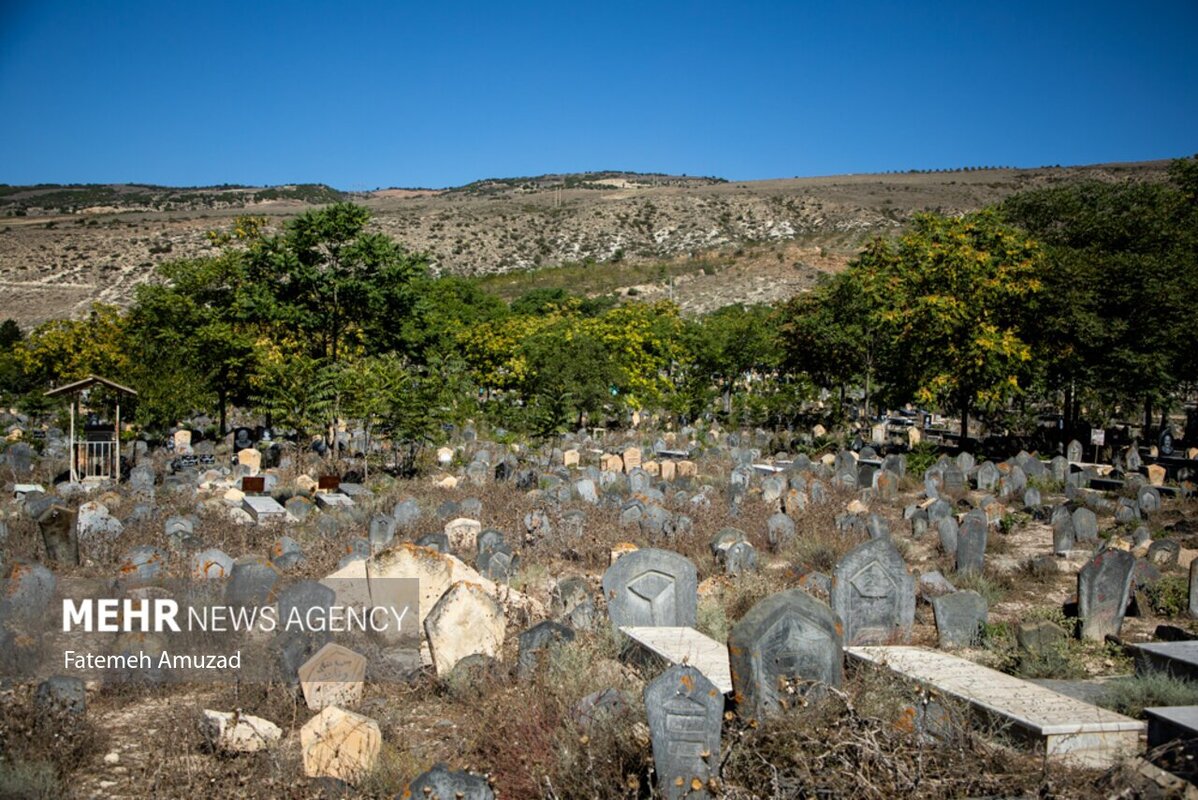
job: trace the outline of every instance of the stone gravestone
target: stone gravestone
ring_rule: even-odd
[[[677,665],[669,668],[645,687],[644,698],[651,737],[658,790],[668,800],[708,798],[707,785],[710,778],[718,777],[720,757],[720,738],[724,705],[724,697],[713,684],[693,666]]]
[[[937,523],[937,531],[942,551],[949,555],[955,555],[959,544],[959,527],[955,517],[950,516],[939,519]]]
[[[889,643],[908,639],[913,624],[915,605],[914,578],[907,572],[905,563],[889,537],[868,540],[847,553],[838,565],[834,573],[831,595],[831,606],[843,623],[845,645]]]
[[[1053,530],[1053,550],[1056,555],[1067,555],[1072,548],[1075,540],[1073,517],[1065,504],[1055,507],[1051,516],[1051,523]]]
[[[518,652],[517,671],[524,678],[536,672],[542,655],[547,653],[556,644],[572,641],[575,637],[574,631],[565,625],[551,620],[546,620],[519,634],[518,640]]]
[[[977,471],[976,476],[977,487],[979,491],[993,492],[998,485],[1001,475],[997,466],[993,462],[987,461],[980,466]]]
[[[49,558],[54,563],[65,565],[76,565],[80,564],[78,541],[76,530],[76,516],[74,511],[66,506],[56,502],[41,512],[36,520]]]
[[[796,533],[796,527],[794,521],[787,515],[781,512],[777,512],[770,517],[767,522],[767,540],[771,548],[776,550],[793,540]]]
[[[1145,485],[1138,490],[1137,497],[1137,503],[1141,512],[1147,515],[1153,514],[1159,511],[1161,507],[1161,500],[1159,491],[1154,487],[1150,485]]]
[[[439,763],[430,770],[420,775],[411,783],[400,797],[416,800],[439,798],[446,800],[495,800],[495,796],[486,779],[463,771],[450,771],[444,763]]]
[[[1081,635],[1092,640],[1103,641],[1108,634],[1118,636],[1128,603],[1136,559],[1131,553],[1121,550],[1106,550],[1095,555],[1078,573],[1078,615],[1082,618]]]
[[[459,661],[467,656],[479,654],[500,659],[505,635],[506,624],[503,609],[479,584],[459,581],[441,596],[423,622],[434,665],[439,676],[448,675]]]
[[[329,705],[301,728],[300,739],[305,775],[313,778],[328,777],[352,784],[369,774],[373,768],[381,748],[382,736],[377,722],[364,716]]]
[[[932,598],[932,605],[941,648],[948,649],[973,645],[979,641],[982,627],[988,619],[988,608],[985,599],[976,592],[967,590],[955,592]]]
[[[1066,459],[1070,462],[1076,463],[1082,461],[1083,457],[1083,446],[1078,440],[1073,440],[1068,443],[1066,454]]]
[[[370,521],[368,538],[371,546],[372,552],[377,553],[389,546],[395,537],[396,522],[393,516],[382,514],[375,514]]]
[[[1095,541],[1098,537],[1097,519],[1095,513],[1087,508],[1076,508],[1072,515],[1074,534],[1077,541]]]
[[[808,682],[839,687],[843,679],[842,628],[839,620],[830,608],[801,589],[792,589],[769,596],[755,605],[732,629],[728,643],[734,691],[740,714],[747,718],[762,718],[788,707],[806,693]]]
[[[988,522],[985,510],[975,509],[967,514],[959,531],[956,552],[956,568],[958,573],[974,573],[979,574],[983,571],[988,529]]]
[[[358,703],[362,696],[367,660],[364,656],[336,643],[328,642],[298,669],[298,675],[307,708],[318,711],[330,706],[349,706]]]
[[[653,626],[694,627],[697,615],[697,569],[688,559],[674,552],[652,548],[638,549],[621,557],[604,572],[602,587],[608,603],[608,613],[614,629],[625,626],[649,627]]]

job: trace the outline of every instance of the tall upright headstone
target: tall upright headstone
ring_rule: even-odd
[[[1078,573],[1078,613],[1082,620],[1081,635],[1092,640],[1103,641],[1107,635],[1118,635],[1129,600],[1136,559],[1130,552],[1114,549],[1103,551],[1095,555]]]
[[[894,643],[908,639],[913,624],[915,605],[915,584],[901,556],[889,538],[869,539],[847,553],[839,563],[834,573],[831,595],[831,606],[843,623],[845,645]]]
[[[720,757],[720,738],[724,706],[723,694],[701,673],[690,665],[676,665],[668,669],[645,687],[644,698],[652,743],[655,770],[660,794],[669,800],[698,800],[709,797],[708,784],[711,778],[718,776]]]

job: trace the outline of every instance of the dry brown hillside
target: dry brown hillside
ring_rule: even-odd
[[[375,213],[374,226],[415,250],[429,252],[436,272],[470,275],[509,273],[584,261],[593,271],[646,263],[690,264],[671,286],[656,277],[666,270],[614,270],[620,290],[650,297],[672,295],[687,311],[703,311],[730,302],[770,302],[810,286],[820,272],[839,269],[869,237],[896,230],[917,211],[963,212],[989,205],[1019,190],[1081,180],[1155,180],[1163,177],[1167,161],[1076,167],[862,175],[741,182],[689,177],[607,173],[484,181],[448,191],[394,189],[349,195],[320,186],[182,189],[134,186],[0,187],[0,319],[12,317],[24,326],[81,312],[93,301],[127,303],[135,286],[149,278],[158,262],[213,253],[205,233],[246,212],[267,217],[274,226],[318,203],[345,197],[365,204]]]

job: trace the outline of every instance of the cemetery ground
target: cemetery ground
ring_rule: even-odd
[[[171,482],[165,455],[150,453],[156,483],[149,504],[124,481],[64,503],[98,502],[122,525],[118,536],[89,535],[79,517],[80,565],[53,565],[56,577],[110,578],[130,571],[129,554],[144,545],[164,554],[157,578],[188,576],[195,552],[216,549],[232,557],[279,554],[279,537],[293,537],[303,557],[279,561],[284,579],[320,581],[346,563],[379,514],[396,521],[384,551],[403,547],[464,517],[478,521],[475,531],[499,531],[516,564],[475,574],[477,545],[453,543],[471,578],[501,602],[503,635],[494,659],[473,655],[442,675],[428,662],[402,682],[365,680],[360,697],[345,707],[377,723],[382,740],[368,768],[347,782],[306,776],[302,731],[314,717],[295,681],[169,685],[88,683],[85,714],[45,710],[34,683],[8,682],[0,702],[0,797],[398,797],[437,763],[483,776],[496,797],[1009,797],[1180,796],[1186,785],[1147,765],[1144,742],[1101,767],[1048,758],[1001,719],[980,716],[959,698],[848,657],[842,682],[810,690],[803,680],[755,689],[778,697],[781,712],[752,714],[740,683],[715,718],[718,748],[701,754],[709,774],[664,786],[648,688],[674,674],[614,630],[606,612],[617,613],[603,584],[616,552],[659,547],[687,559],[697,570],[693,627],[720,644],[763,602],[795,589],[838,609],[834,594],[853,582],[838,574],[873,541],[897,554],[913,585],[914,616],[904,624],[900,601],[892,631],[858,643],[913,645],[946,652],[1017,677],[1049,681],[1054,689],[1141,719],[1143,707],[1198,704],[1198,687],[1167,676],[1136,677],[1129,644],[1197,635],[1189,601],[1189,563],[1198,553],[1198,514],[1192,501],[1165,497],[1158,508],[1118,525],[1119,499],[1053,477],[1049,465],[1027,484],[1042,495],[1033,508],[1024,494],[977,488],[979,465],[945,457],[923,474],[906,473],[889,490],[858,476],[857,454],[796,461],[777,474],[752,470],[748,450],[721,443],[694,457],[695,474],[667,480],[634,467],[626,475],[610,458],[631,443],[577,441],[581,464],[564,468],[561,451],[523,452],[518,470],[495,471],[511,454],[499,444],[457,442],[450,462],[413,481],[373,474],[351,508],[335,509],[302,502],[304,516],[256,523],[244,512],[229,469],[187,470]],[[1135,575],[1112,636],[1079,637],[1079,576],[1099,550],[1136,555]],[[206,708],[266,720],[281,729],[277,741],[248,753],[220,745],[201,725]],[[47,563],[43,531],[17,501],[5,501],[4,566]],[[964,646],[948,648],[933,599],[973,591],[984,600],[984,623],[966,632]],[[331,463],[296,455],[270,470],[276,499],[315,498],[315,478],[336,470]],[[519,634],[550,618],[574,630],[525,665]],[[1065,546],[1054,547],[1054,507],[1095,511],[1097,536],[1090,538],[1083,513]],[[981,571],[958,568],[978,508],[985,517]],[[198,541],[171,548],[163,531],[168,520],[189,515]],[[584,614],[563,599],[563,581],[582,578]],[[17,482],[53,485],[54,471],[39,462]],[[933,515],[958,521],[950,544]],[[801,653],[823,647],[803,628]],[[999,467],[1005,482],[1022,463],[1013,459]],[[457,796],[488,797],[478,783]],[[881,597],[862,587],[851,603]],[[805,679],[813,668],[804,662],[793,670]],[[486,470],[470,469],[487,450]],[[847,646],[858,620],[841,632]],[[1086,623],[1106,612],[1090,608]]]

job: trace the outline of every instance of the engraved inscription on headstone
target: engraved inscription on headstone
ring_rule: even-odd
[[[915,596],[914,580],[907,570],[904,561],[889,538],[868,540],[846,554],[835,570],[831,596],[831,606],[843,622],[845,644],[850,645],[904,641],[909,637],[914,618]]]
[[[659,791],[663,797],[673,800],[685,797],[689,800],[709,797],[706,787],[710,778],[717,775],[720,755],[720,736],[724,704],[724,697],[715,686],[693,666],[680,665],[669,668],[647,686],[644,695]]]
[[[670,551],[648,548],[634,551],[618,559],[604,574],[602,584],[608,603],[608,613],[614,628],[625,626],[695,626],[697,610],[697,574],[695,566],[685,557]]]

